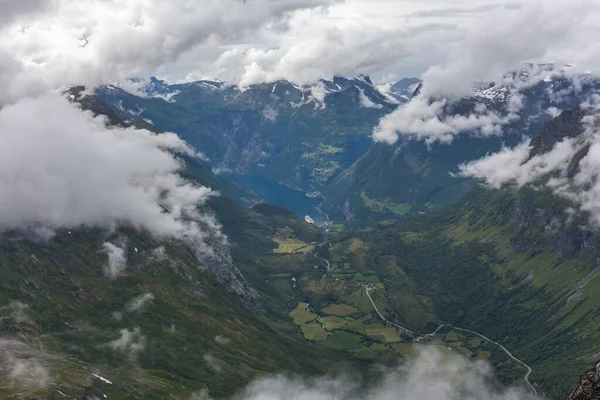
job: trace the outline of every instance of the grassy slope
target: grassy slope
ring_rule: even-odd
[[[392,224],[382,224],[376,229],[354,233],[371,246],[368,265],[375,269],[385,286],[385,305],[381,308],[389,318],[414,330],[427,332],[441,321],[476,330],[504,344],[533,368],[532,379],[552,396],[563,398],[575,384],[581,371],[592,365],[600,350],[598,304],[600,289],[600,277],[596,274],[595,251],[583,251],[584,246],[592,246],[595,241],[592,233],[582,238],[577,228],[580,221],[567,222],[567,216],[561,212],[567,204],[549,195],[524,189],[515,193],[509,191],[495,192],[481,191],[460,207],[454,207],[444,214],[410,219]],[[509,381],[520,377],[512,370],[503,368],[497,355],[491,355],[503,380]]]
[[[103,98],[113,104],[121,103],[126,109],[142,110],[140,115],[150,120],[161,130],[175,132],[189,143],[203,152],[217,164],[224,162],[226,166],[240,173],[262,177],[294,187],[302,187],[308,191],[310,184],[317,186],[323,185],[338,172],[348,167],[368,150],[371,144],[368,134],[386,110],[358,108],[356,104],[341,104],[316,111],[314,103],[292,108],[285,99],[271,95],[271,88],[257,87],[240,94],[231,93],[231,97],[227,99],[211,96],[197,88],[190,86],[175,97],[176,101],[171,103],[155,98],[140,98],[118,90],[100,94]],[[264,116],[265,110],[269,110],[277,116],[271,120]]]
[[[46,243],[15,233],[6,233],[0,241],[0,322],[3,366],[17,365],[15,360],[28,366],[43,365],[49,372],[50,386],[38,388],[29,381],[26,386],[5,374],[0,377],[0,398],[45,398],[58,395],[57,390],[74,397],[107,394],[119,399],[189,398],[192,392],[208,388],[212,396],[219,398],[232,394],[248,381],[264,373],[291,371],[304,374],[323,373],[339,361],[349,366],[346,354],[308,348],[301,332],[289,316],[291,280],[269,280],[274,268],[286,275],[291,271],[311,268],[312,262],[295,256],[275,253],[277,232],[285,227],[290,238],[311,242],[320,240],[318,229],[300,220],[286,210],[268,205],[257,205],[251,210],[242,208],[244,191],[215,176],[205,164],[196,160],[186,160],[188,166],[184,174],[188,179],[220,190],[223,196],[210,200],[209,207],[217,216],[229,238],[235,263],[259,293],[263,311],[248,310],[207,272],[187,247],[176,242],[159,242],[145,234],[125,229],[111,233],[83,228],[60,232]],[[123,276],[111,281],[102,274],[108,259],[101,246],[108,240],[114,243],[126,243],[127,269]],[[121,338],[121,330],[128,330],[143,350],[131,353],[132,346],[117,351],[108,344]],[[128,310],[127,306],[134,298],[150,292],[154,298],[139,311]],[[107,104],[89,96],[81,105],[102,113]],[[113,385],[93,377],[93,372],[111,379]],[[116,112],[111,123],[123,124],[122,116]],[[158,248],[164,248],[164,256],[159,256]]]
[[[37,243],[15,236],[5,237],[0,248],[0,265],[4,272],[0,277],[1,325],[4,339],[13,338],[32,345],[45,354],[40,359],[61,361],[45,361],[55,384],[39,394],[50,393],[57,389],[72,396],[81,396],[87,385],[122,398],[183,398],[207,386],[213,396],[220,397],[230,394],[250,379],[260,374],[285,370],[306,373],[323,372],[336,361],[345,357],[305,347],[305,341],[288,316],[285,301],[281,302],[275,284],[263,283],[261,301],[265,307],[265,313],[255,313],[242,307],[236,299],[204,272],[195,257],[187,248],[176,243],[160,243],[145,235],[129,231],[121,231],[110,235],[101,231],[74,230],[61,233],[46,243]],[[101,250],[104,240],[127,241],[128,268],[123,276],[111,281],[101,272],[108,259]],[[121,329],[134,331],[138,326],[144,338],[144,350],[133,356],[126,351],[115,351],[105,344],[119,338]],[[127,303],[145,293],[152,293],[154,297],[141,311],[127,311]],[[0,380],[0,394],[7,399],[21,391],[21,386],[10,387],[9,382]],[[268,230],[277,225],[273,220],[254,210],[251,215]],[[26,304],[27,320],[19,320],[14,312],[16,302]],[[108,377],[119,385],[107,385],[92,379],[91,371]],[[276,254],[267,253],[273,262],[283,265],[288,262]],[[160,246],[165,248],[164,258],[157,257],[154,250]],[[294,268],[303,268],[301,261],[293,260]],[[260,251],[246,255],[253,258],[261,255]],[[287,220],[289,226],[296,222]],[[218,336],[225,341],[214,340]]]

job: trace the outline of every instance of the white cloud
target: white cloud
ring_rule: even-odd
[[[27,387],[42,388],[46,387],[50,382],[50,374],[44,366],[35,359],[18,358],[13,356],[10,356],[5,359],[3,369],[8,369],[8,379],[15,385]]]
[[[266,81],[271,82],[283,79],[290,80],[298,84],[311,84],[322,78],[329,78],[335,75],[350,76],[375,73],[391,65],[396,65],[403,60],[423,51],[431,51],[442,46],[449,40],[457,39],[454,26],[440,23],[413,27],[403,23],[388,27],[383,27],[364,20],[354,19],[346,19],[334,20],[332,8],[325,10],[312,10],[295,13],[290,22],[291,29],[276,39],[276,46],[255,46],[249,47],[233,46],[221,54],[215,63],[216,69],[205,74],[237,83],[242,87]],[[271,36],[272,32],[264,32],[266,41]],[[191,73],[190,78],[199,76]]]
[[[527,62],[548,62],[547,55],[553,50],[558,48],[566,50],[579,36],[582,24],[590,19],[588,12],[598,11],[591,1],[565,1],[537,2],[522,2],[523,6],[516,8],[498,8],[488,13],[486,18],[482,18],[480,23],[471,28],[464,39],[449,55],[445,64],[432,66],[423,74],[424,86],[423,91],[426,96],[438,96],[454,98],[471,94],[471,84],[481,81],[498,81],[508,71],[519,69]]]
[[[310,87],[310,89],[311,97],[324,105],[325,103],[327,91],[325,86],[323,82],[317,82],[314,86]]]
[[[210,397],[208,389],[202,389],[202,390],[195,392],[191,395],[191,400],[211,400],[212,398]]]
[[[5,53],[0,62],[0,82],[7,83],[0,95],[0,102],[13,101],[25,94],[36,94],[57,86],[82,84],[92,86],[101,82],[149,76],[162,66],[174,63],[185,53],[193,51],[196,57],[202,57],[202,45],[218,49],[222,44],[247,40],[256,30],[275,25],[280,31],[294,11],[329,4],[330,0],[258,0],[240,1],[234,0],[195,2],[180,0],[166,2],[146,0],[62,0],[54,2],[49,10],[36,6],[44,1],[28,0],[24,2],[2,2],[5,17],[0,17],[0,27],[4,21],[5,29],[0,32],[0,53]],[[10,65],[9,74],[3,74],[6,65]],[[20,18],[26,12],[28,17]]]
[[[145,293],[141,295],[134,298],[127,304],[126,308],[128,312],[138,311],[142,310],[147,303],[151,302],[155,298],[153,294],[151,293]]]
[[[21,22],[29,20],[33,17],[48,11],[56,6],[56,1],[40,0],[22,0],[17,2],[9,0],[0,0],[0,30],[5,25],[17,22]]]
[[[374,108],[378,109],[383,107],[383,105],[375,103],[367,96],[365,94],[363,90],[359,88],[359,95],[360,103],[361,107],[368,108]]]
[[[530,144],[530,140],[527,140],[514,148],[509,148],[505,147],[500,151],[469,163],[460,165],[460,174],[465,176],[484,179],[488,185],[494,188],[499,188],[504,184],[510,181],[515,180],[521,175],[521,164],[526,161],[529,156],[531,148]]]
[[[417,400],[426,399],[447,400],[456,399],[481,400],[514,400],[535,398],[512,387],[501,391],[491,387],[486,381],[493,373],[487,364],[471,364],[458,356],[451,356],[430,348],[424,348],[415,359],[411,359],[405,367],[388,373],[386,377],[366,390],[360,389],[354,381],[327,378],[305,379],[277,376],[254,381],[235,398],[239,400],[359,400],[367,399],[378,400]]]
[[[374,132],[374,139],[393,143],[401,136],[419,140],[449,142],[458,134],[464,132],[480,134],[501,134],[505,125],[517,119],[523,100],[518,93],[528,87],[561,74],[576,78],[572,86],[577,87],[577,81],[585,68],[596,72],[600,71],[600,58],[594,56],[600,31],[595,23],[599,12],[600,3],[595,0],[585,0],[573,2],[560,0],[551,2],[523,1],[504,7],[497,7],[487,13],[476,23],[468,27],[462,40],[449,48],[444,62],[430,66],[422,76],[424,82],[420,96],[383,118]],[[446,105],[472,94],[474,83],[492,81],[501,84],[508,88],[509,103],[506,111],[481,114],[464,110],[461,116],[447,115]],[[537,63],[552,62],[559,66],[570,63],[568,68],[557,67],[554,71],[548,71],[546,67],[536,67]],[[506,72],[521,70],[527,63],[533,63],[524,76],[506,76]],[[554,93],[559,98],[567,93]]]
[[[203,358],[207,366],[215,372],[219,373],[223,371],[225,364],[225,363],[217,358],[211,354],[204,354]]]
[[[229,338],[221,335],[217,335],[214,339],[216,343],[223,345],[226,345],[230,343],[232,341]]]
[[[113,279],[119,276],[126,268],[126,258],[124,249],[113,244],[109,242],[105,242],[103,245],[103,251],[107,253],[108,259],[107,263],[104,270],[105,274],[109,277]]]
[[[530,149],[529,140],[512,149],[505,148],[500,152],[460,166],[460,173],[464,176],[472,177],[480,179],[490,186],[497,188],[504,184],[510,183],[520,186],[530,183],[534,183],[542,177],[547,177],[542,182],[556,194],[570,199],[582,210],[589,212],[593,223],[600,226],[600,126],[598,117],[589,115],[583,118],[585,132],[577,137],[564,139],[557,143],[550,151],[530,157]],[[589,149],[579,162],[578,169],[569,170],[576,155],[580,154],[585,148]]]
[[[28,313],[29,305],[18,301],[11,301],[8,306],[2,307],[1,306],[0,311],[5,312],[9,315],[0,318],[0,320],[8,319],[12,320],[16,324],[28,323],[32,323],[31,319],[29,318]]]
[[[0,109],[0,179],[3,189],[0,193],[0,231],[16,229],[45,227],[51,229],[86,227],[101,227],[111,229],[123,224],[146,230],[160,238],[177,238],[200,244],[211,234],[218,233],[219,227],[213,217],[199,214],[197,207],[215,194],[210,188],[195,186],[179,176],[182,165],[170,152],[194,153],[185,143],[174,134],[156,134],[143,130],[106,128],[103,120],[84,113],[58,95],[45,95],[37,98],[28,98]]]
[[[119,331],[120,337],[108,343],[108,346],[117,351],[119,351],[127,354],[130,360],[134,361],[136,358],[138,353],[144,350],[145,346],[145,336],[141,334],[141,330],[138,326],[132,330],[122,329]]]
[[[595,51],[599,29],[595,23],[598,13],[597,0],[539,2],[530,0],[504,1],[482,4],[477,0],[457,1],[443,0],[429,2],[372,0],[233,0],[194,2],[175,0],[168,3],[150,0],[59,0],[55,1],[26,0],[17,2],[2,2],[0,12],[0,81],[3,87],[0,102],[12,102],[26,94],[33,95],[58,86],[80,84],[91,86],[98,83],[159,74],[171,79],[213,77],[244,86],[258,82],[288,79],[300,84],[314,83],[320,78],[335,75],[355,76],[364,73],[383,77],[390,74],[415,75],[434,65],[425,75],[429,90],[438,94],[465,92],[473,80],[494,78],[525,61],[549,60],[593,64],[600,60]]]
[[[503,126],[517,119],[518,115],[514,112],[510,112],[503,115],[483,108],[476,108],[472,113],[465,115],[447,113],[448,100],[444,99],[438,100],[433,100],[423,95],[414,98],[409,102],[382,118],[373,133],[373,138],[377,141],[393,144],[401,137],[423,140],[429,143],[437,141],[444,143],[450,143],[456,135],[463,132],[484,136],[501,135]]]
[[[498,188],[507,183],[514,183],[519,186],[535,181],[553,171],[559,171],[564,176],[567,172],[567,168],[572,158],[581,147],[580,141],[575,139],[564,139],[556,144],[554,148],[549,152],[529,157],[531,148],[529,139],[514,148],[503,148],[500,152],[489,155],[481,159],[460,165],[460,175],[472,177],[484,180],[491,187]]]
[[[52,381],[51,375],[48,369],[50,356],[16,340],[1,339],[0,342],[0,373],[12,387],[17,387],[33,389],[38,389],[47,387]]]

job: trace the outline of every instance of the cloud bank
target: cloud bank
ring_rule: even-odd
[[[535,399],[536,397],[514,388],[499,390],[490,384],[492,372],[487,364],[472,364],[457,356],[451,356],[426,347],[403,368],[388,373],[378,384],[366,389],[360,389],[354,381],[327,378],[305,379],[278,376],[255,381],[234,398],[238,400],[371,400],[418,400],[425,399],[448,400],[460,399],[467,400],[510,400]]]
[[[579,79],[585,68],[597,73],[600,67],[600,58],[590,55],[597,46],[595,38],[600,34],[593,21],[599,10],[598,1],[572,1],[541,2],[537,1],[521,1],[514,7],[496,7],[467,30],[463,39],[449,51],[444,62],[430,66],[422,76],[423,87],[419,95],[407,104],[381,119],[373,134],[374,140],[393,143],[402,138],[448,143],[458,134],[463,133],[478,135],[501,135],[508,124],[518,120],[523,100],[521,94],[523,90],[551,77],[564,76]],[[500,109],[486,109],[484,100],[480,101],[480,109],[455,111],[450,107],[463,97],[474,95],[474,86],[483,82],[495,82],[500,90],[505,90],[504,96],[509,102]],[[558,66],[553,72],[544,67],[536,65],[553,61]],[[523,71],[528,63],[532,63],[523,74],[506,74],[510,71]],[[562,65],[569,65],[568,70],[562,70]]]
[[[0,12],[0,78],[4,89],[0,95],[0,102],[13,102],[24,95],[34,95],[58,86],[79,85],[93,86],[102,82],[149,76],[165,65],[174,63],[183,55],[190,52],[200,59],[207,48],[217,49],[228,43],[245,41],[260,28],[282,30],[294,11],[328,5],[330,0],[259,0],[239,1],[235,0],[192,2],[185,0],[176,0],[167,2],[146,0],[59,0],[51,2],[28,0],[23,2],[2,2]]]
[[[503,115],[501,113],[488,110],[485,106],[477,108],[467,115],[455,114],[448,115],[446,108],[449,104],[448,99],[433,100],[423,95],[414,98],[409,102],[381,119],[373,134],[373,138],[378,141],[394,144],[402,137],[426,141],[428,143],[437,142],[450,143],[457,134],[468,131],[482,136],[501,135],[503,126],[519,118],[515,112],[509,112]]]
[[[28,98],[0,109],[0,182],[3,188],[0,197],[0,231],[44,227],[52,230],[64,228],[97,227],[112,229],[122,223],[147,231],[160,238],[174,238],[200,242],[205,239],[212,228],[219,229],[213,218],[199,214],[197,207],[215,194],[211,189],[194,185],[181,178],[179,173],[183,166],[172,153],[193,154],[193,150],[174,134],[156,134],[143,130],[106,128],[104,120],[83,112],[60,96],[46,95],[36,98]]]
[[[591,115],[583,116],[583,122],[585,130],[580,136],[572,138],[565,138],[555,144],[551,151],[530,157],[532,147],[528,140],[513,148],[504,148],[499,152],[460,166],[460,175],[480,179],[490,187],[498,188],[505,184],[513,184],[519,187],[531,183],[543,185],[549,188],[556,194],[572,201],[579,206],[581,210],[589,212],[593,223],[600,227],[600,119],[596,111]]]
[[[392,73],[413,76],[433,65],[424,75],[430,91],[441,95],[466,93],[472,80],[490,80],[528,60],[593,63],[598,61],[595,40],[589,40],[599,33],[595,21],[599,10],[595,0],[539,2],[530,0],[500,1],[483,5],[477,0],[464,0],[458,5],[448,0],[441,0],[424,4],[408,0],[387,1],[383,0],[233,0],[194,2],[179,0],[166,2],[147,0],[59,0],[53,1],[27,0],[0,4],[0,81],[3,85],[0,102],[13,102],[24,95],[33,95],[59,86],[84,84],[88,86],[135,77],[142,78],[157,74],[172,80],[208,78],[224,80],[243,87],[255,83],[287,79],[299,84],[309,84],[334,75],[356,76],[360,74],[372,74],[382,79]]]

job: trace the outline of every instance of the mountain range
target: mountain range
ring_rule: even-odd
[[[549,75],[522,90],[520,117],[505,125],[503,136],[462,132],[449,143],[425,143],[405,135],[396,144],[374,143],[370,135],[380,119],[420,94],[421,81],[406,78],[382,91],[366,75],[353,79],[338,77],[302,86],[285,81],[252,86],[243,90],[210,80],[173,85],[155,78],[134,93],[116,85],[105,85],[92,94],[76,87],[64,94],[78,107],[105,118],[106,125],[176,133],[203,154],[177,155],[184,179],[220,193],[200,207],[218,221],[222,233],[205,223],[210,253],[197,252],[194,243],[158,238],[131,225],[111,230],[92,228],[62,229],[45,241],[19,230],[2,234],[0,261],[7,272],[0,277],[0,317],[5,373],[0,382],[2,398],[152,399],[229,398],[256,378],[280,372],[309,376],[343,373],[360,383],[376,380],[380,373],[372,365],[394,367],[425,345],[472,362],[487,361],[495,368],[494,386],[510,385],[526,393],[536,392],[555,399],[568,398],[582,372],[595,365],[600,353],[598,301],[600,282],[597,254],[600,237],[595,224],[595,208],[586,203],[598,179],[593,166],[595,110],[587,101],[599,88],[597,80],[585,76],[576,83],[545,68]],[[527,69],[511,75],[510,83],[480,83],[471,95],[446,103],[444,116],[469,115],[482,109],[508,113],[520,81],[527,78]],[[260,194],[270,190],[266,182],[309,193],[328,223],[323,229],[278,205],[267,204]],[[527,150],[515,165],[501,164],[516,175],[500,183],[485,180],[480,163],[497,153]],[[102,274],[111,262],[122,263],[124,274],[111,281]],[[246,187],[230,177],[260,178],[262,187]],[[593,371],[582,378],[579,393],[593,384]],[[567,143],[571,152],[553,162]]]

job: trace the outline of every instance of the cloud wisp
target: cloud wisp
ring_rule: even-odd
[[[141,328],[137,327],[132,330],[122,329],[119,331],[120,337],[108,343],[107,345],[114,350],[126,354],[130,360],[130,361],[135,362],[139,353],[145,349],[146,337],[141,332]]]
[[[7,381],[13,387],[18,387],[32,389],[39,389],[44,388],[52,383],[52,377],[48,367],[51,365],[50,356],[29,346],[22,342],[16,340],[2,339],[0,342],[0,371]]]
[[[106,242],[103,245],[103,250],[107,255],[108,258],[107,263],[104,269],[105,275],[112,279],[116,278],[124,272],[127,267],[126,262],[125,249],[113,244],[114,243]]]
[[[152,302],[155,298],[152,293],[145,293],[132,299],[126,306],[126,311],[133,312],[137,311],[141,312],[148,303]]]

